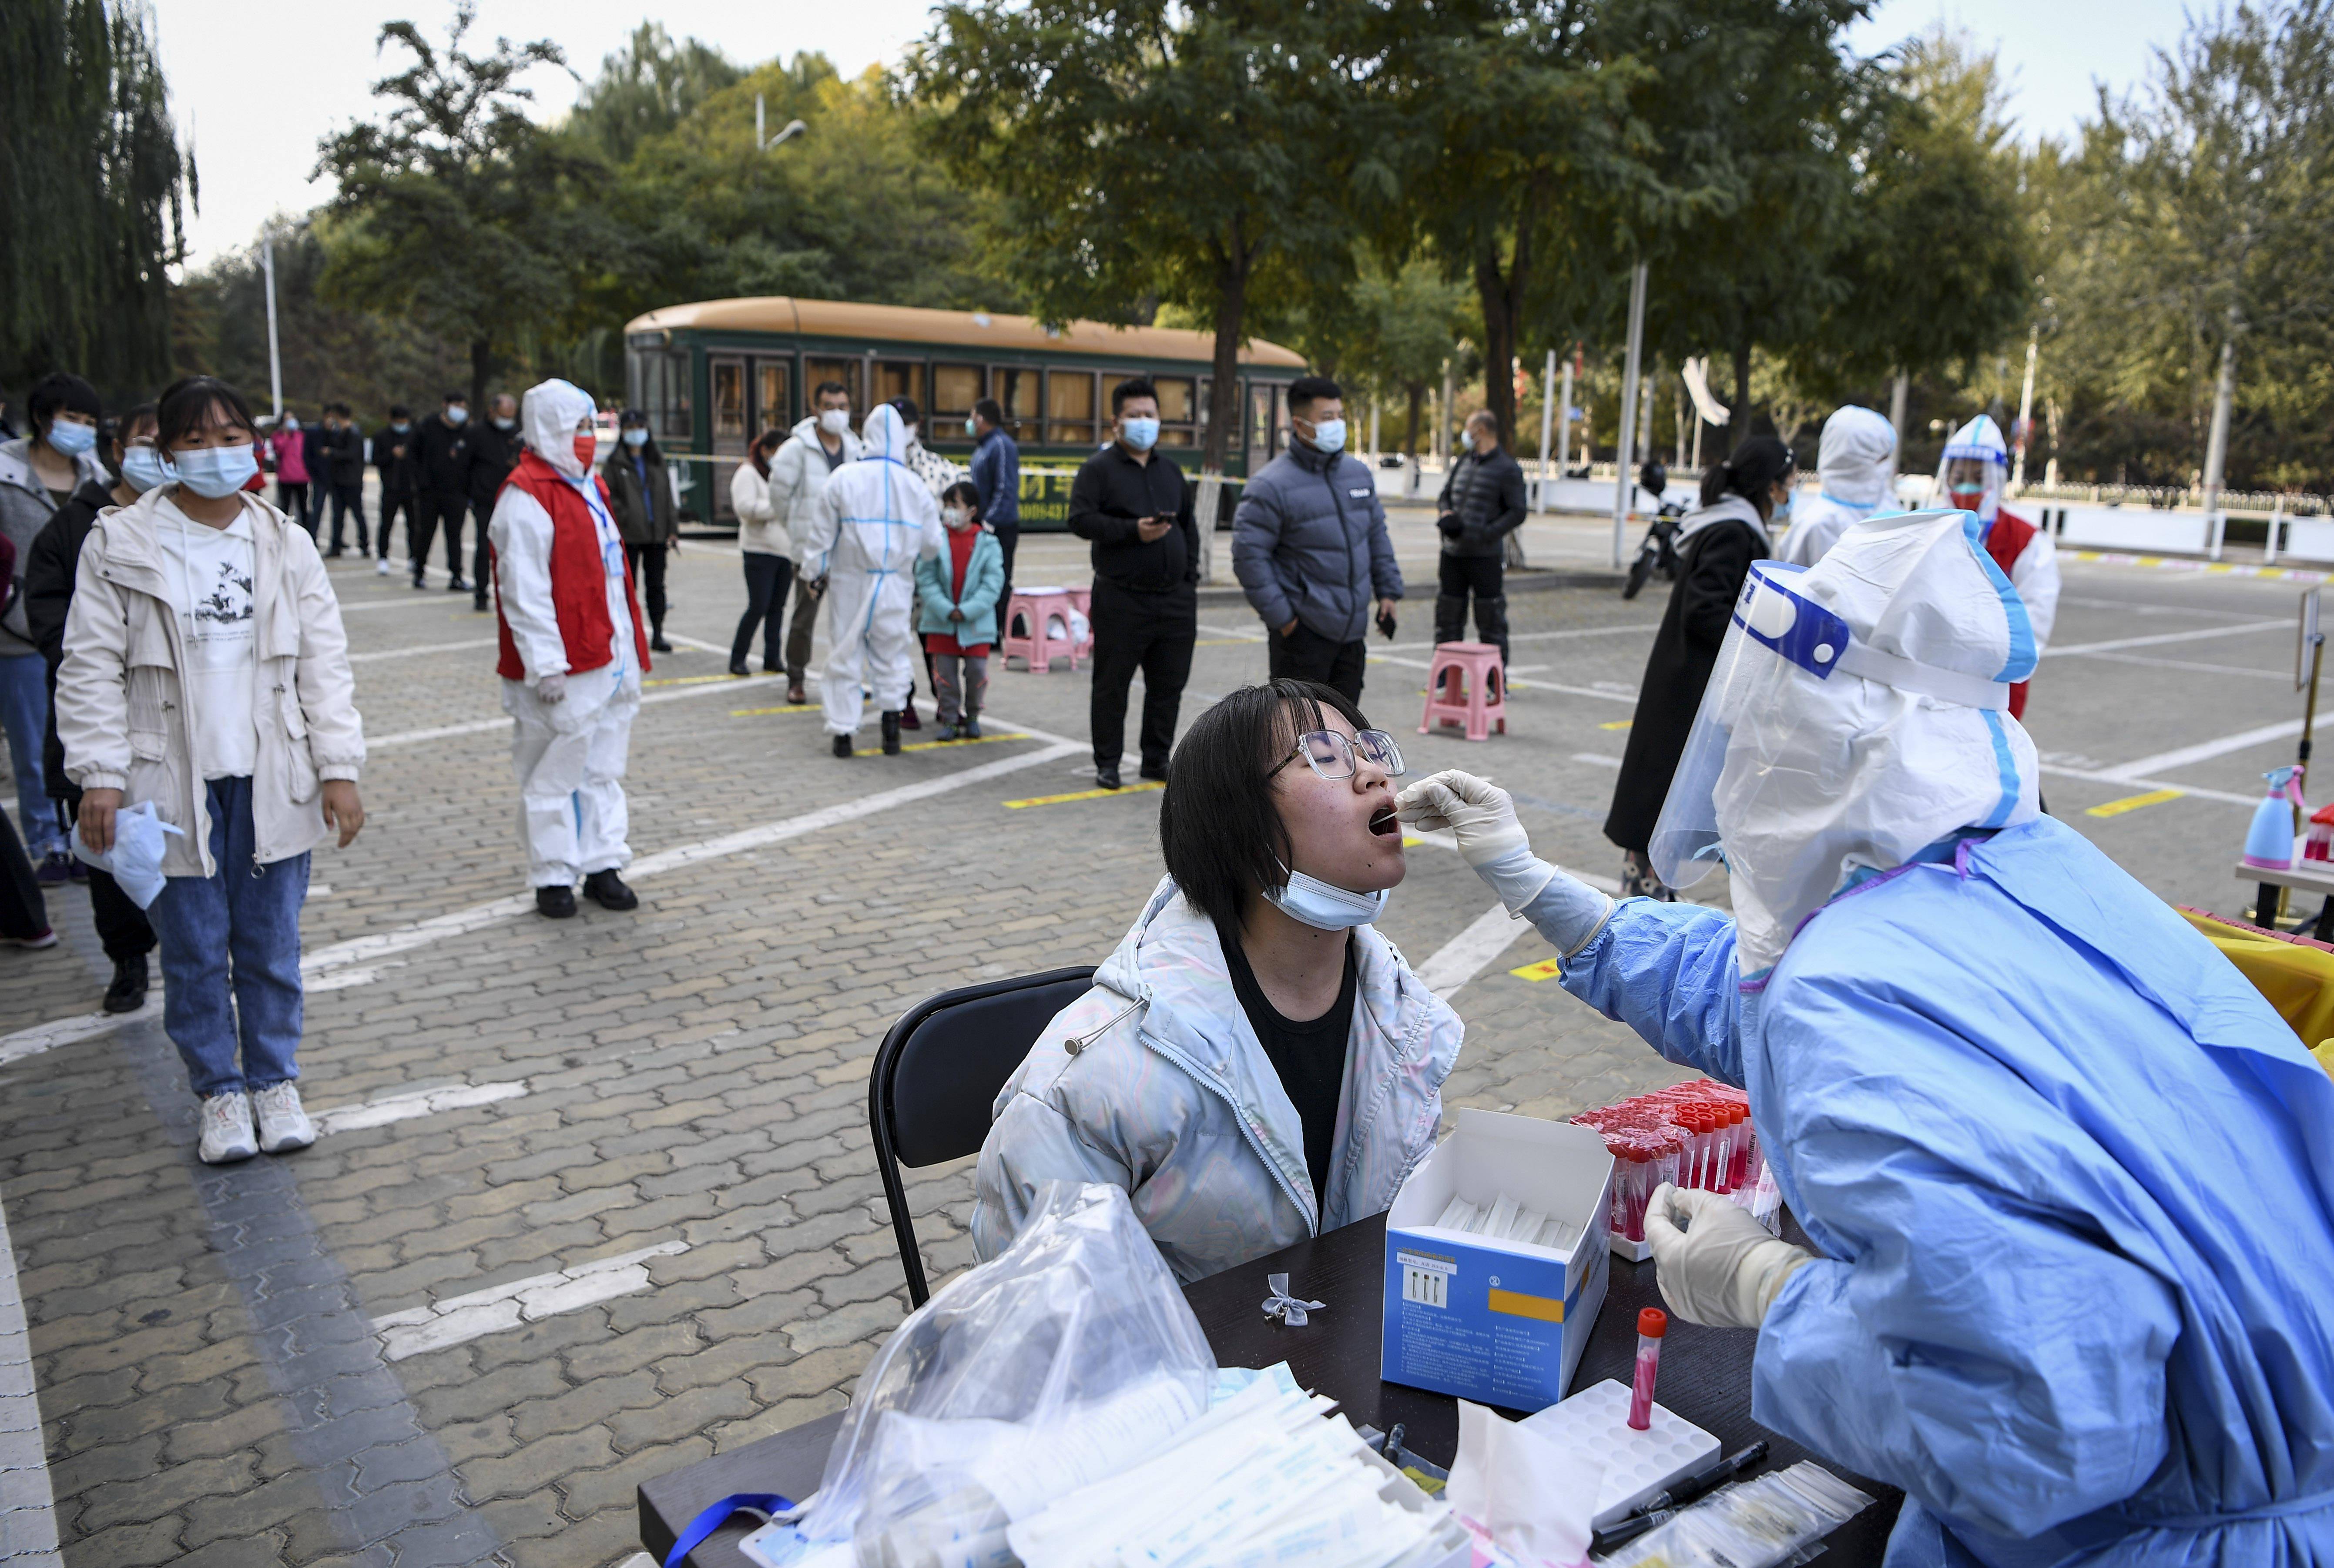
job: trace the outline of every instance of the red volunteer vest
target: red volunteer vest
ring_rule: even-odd
[[[2038,533],[2036,526],[2017,516],[2007,509],[1998,507],[1996,520],[1984,541],[1987,551],[2005,577],[2011,576],[2013,565]],[[2021,719],[2028,694],[2028,682],[2022,681],[2011,685],[2010,710],[2013,717]]]
[[[505,481],[505,487],[520,489],[545,508],[554,525],[548,572],[555,612],[571,673],[586,672],[612,662],[613,630],[605,606],[603,565],[598,534],[588,504],[571,484],[530,449]],[[503,678],[523,682],[527,675],[503,612],[497,574],[496,598],[500,651],[497,672]],[[638,658],[644,672],[650,668],[649,651],[627,560],[625,591]],[[604,506],[609,502],[604,482],[596,474],[592,477]]]

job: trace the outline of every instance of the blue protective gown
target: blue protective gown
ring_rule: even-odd
[[[1781,1191],[1823,1255],[1793,1275],[1762,1323],[1754,1366],[1754,1419],[1908,1495],[1888,1564],[2334,1564],[2334,1083],[2249,983],[2182,919],[2073,831],[2047,817],[1990,835],[1970,835],[1943,863],[1908,867],[1839,895],[1805,926],[1760,987],[1738,984],[1732,919],[1693,905],[1629,900],[1565,970],[1567,990],[1638,1032],[1667,1059],[1745,1088]]]

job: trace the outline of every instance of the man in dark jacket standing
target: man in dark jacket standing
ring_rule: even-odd
[[[1434,636],[1437,645],[1463,640],[1471,592],[1479,640],[1499,648],[1503,669],[1509,661],[1509,635],[1504,589],[1504,551],[1507,538],[1524,520],[1528,508],[1526,480],[1519,462],[1500,447],[1497,418],[1487,409],[1471,415],[1465,426],[1471,445],[1452,469],[1440,495],[1438,529],[1442,536]]]
[[[370,538],[364,514],[362,486],[363,441],[348,404],[334,402],[325,407],[321,428],[321,459],[311,470],[317,480],[316,490],[319,496],[329,496],[332,506],[332,527],[328,556],[340,556],[345,552],[345,520],[352,510],[356,519],[356,550],[361,556],[370,553]]]
[[[456,390],[445,394],[439,414],[423,421],[418,434],[420,534],[413,562],[413,588],[425,587],[427,556],[434,531],[443,526],[449,592],[470,589],[462,573],[461,546],[464,517],[468,505],[472,450],[466,395]]]
[[[1344,452],[1345,430],[1340,387],[1326,377],[1308,375],[1292,382],[1287,394],[1292,436],[1288,448],[1249,479],[1235,513],[1232,553],[1235,574],[1269,631],[1268,673],[1273,677],[1321,681],[1357,702],[1364,685],[1365,642],[1374,600],[1381,624],[1388,626],[1404,590],[1373,476],[1365,465]]]
[[[405,521],[409,565],[418,573],[421,567],[415,547],[418,536],[417,496],[419,486],[418,436],[414,430],[410,410],[403,404],[395,404],[389,409],[389,423],[377,432],[371,442],[372,462],[380,476],[381,503],[377,538],[378,551],[377,575],[389,574],[392,523],[401,511]]]
[[[481,613],[488,610],[489,576],[487,524],[499,491],[521,457],[516,399],[506,392],[491,399],[488,421],[473,434],[469,483],[469,503],[476,527],[473,566],[474,609]]]
[[[666,570],[668,548],[678,548],[679,530],[665,458],[653,439],[644,410],[627,408],[620,417],[620,438],[603,462],[602,472],[633,581],[642,583],[651,631],[650,649],[656,653],[673,651],[661,629],[667,614]]]
[[[1178,466],[1156,451],[1160,414],[1155,389],[1144,379],[1119,382],[1111,394],[1116,440],[1085,462],[1073,483],[1067,521],[1072,533],[1091,542],[1095,580],[1091,605],[1095,652],[1090,717],[1099,788],[1118,789],[1128,691],[1135,670],[1141,669],[1147,687],[1140,732],[1140,777],[1163,781],[1196,638],[1196,591],[1199,554],[1193,487]]]
[[[975,402],[970,425],[976,444],[969,464],[970,480],[979,495],[982,519],[996,535],[1002,550],[1005,576],[997,601],[1000,634],[1010,596],[1018,534],[1019,453],[1017,441],[1003,428],[1005,416],[998,400],[985,398]]]

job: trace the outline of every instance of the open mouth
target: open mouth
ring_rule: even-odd
[[[1401,826],[1394,808],[1390,806],[1383,809],[1372,817],[1369,823],[1370,831],[1375,835],[1383,837],[1398,837],[1401,833]]]

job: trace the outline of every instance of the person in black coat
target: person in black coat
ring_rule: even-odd
[[[412,587],[421,590],[426,584],[427,557],[433,534],[443,529],[449,592],[470,592],[471,586],[463,577],[462,539],[464,520],[468,509],[473,452],[467,395],[458,390],[446,393],[439,414],[423,419],[416,430],[416,453],[419,467],[419,538],[414,552]]]
[[[420,482],[419,442],[409,407],[398,403],[390,409],[390,421],[371,438],[371,457],[380,476],[380,513],[377,535],[378,553],[377,574],[389,574],[391,527],[400,511],[405,520],[409,562],[418,572],[420,568],[417,549],[419,523],[417,510]]]
[[[1526,519],[1529,500],[1525,476],[1517,460],[1500,447],[1497,418],[1488,410],[1478,410],[1465,423],[1471,447],[1452,467],[1440,495],[1438,529],[1442,536],[1434,638],[1437,645],[1462,640],[1471,592],[1479,639],[1499,648],[1503,669],[1509,661],[1509,644],[1504,582],[1505,553],[1508,538]]]
[[[476,535],[473,560],[474,610],[487,611],[490,582],[489,545],[487,527],[499,491],[523,454],[518,430],[518,408],[516,399],[505,392],[492,399],[488,419],[473,433],[469,486],[469,498]]]
[[[1677,543],[1680,568],[1647,663],[1604,833],[1625,851],[1624,893],[1674,898],[1649,871],[1646,851],[1750,564],[1772,553],[1767,523],[1797,480],[1789,447],[1774,437],[1750,437],[1730,459],[1704,473],[1700,508],[1682,518]]]

